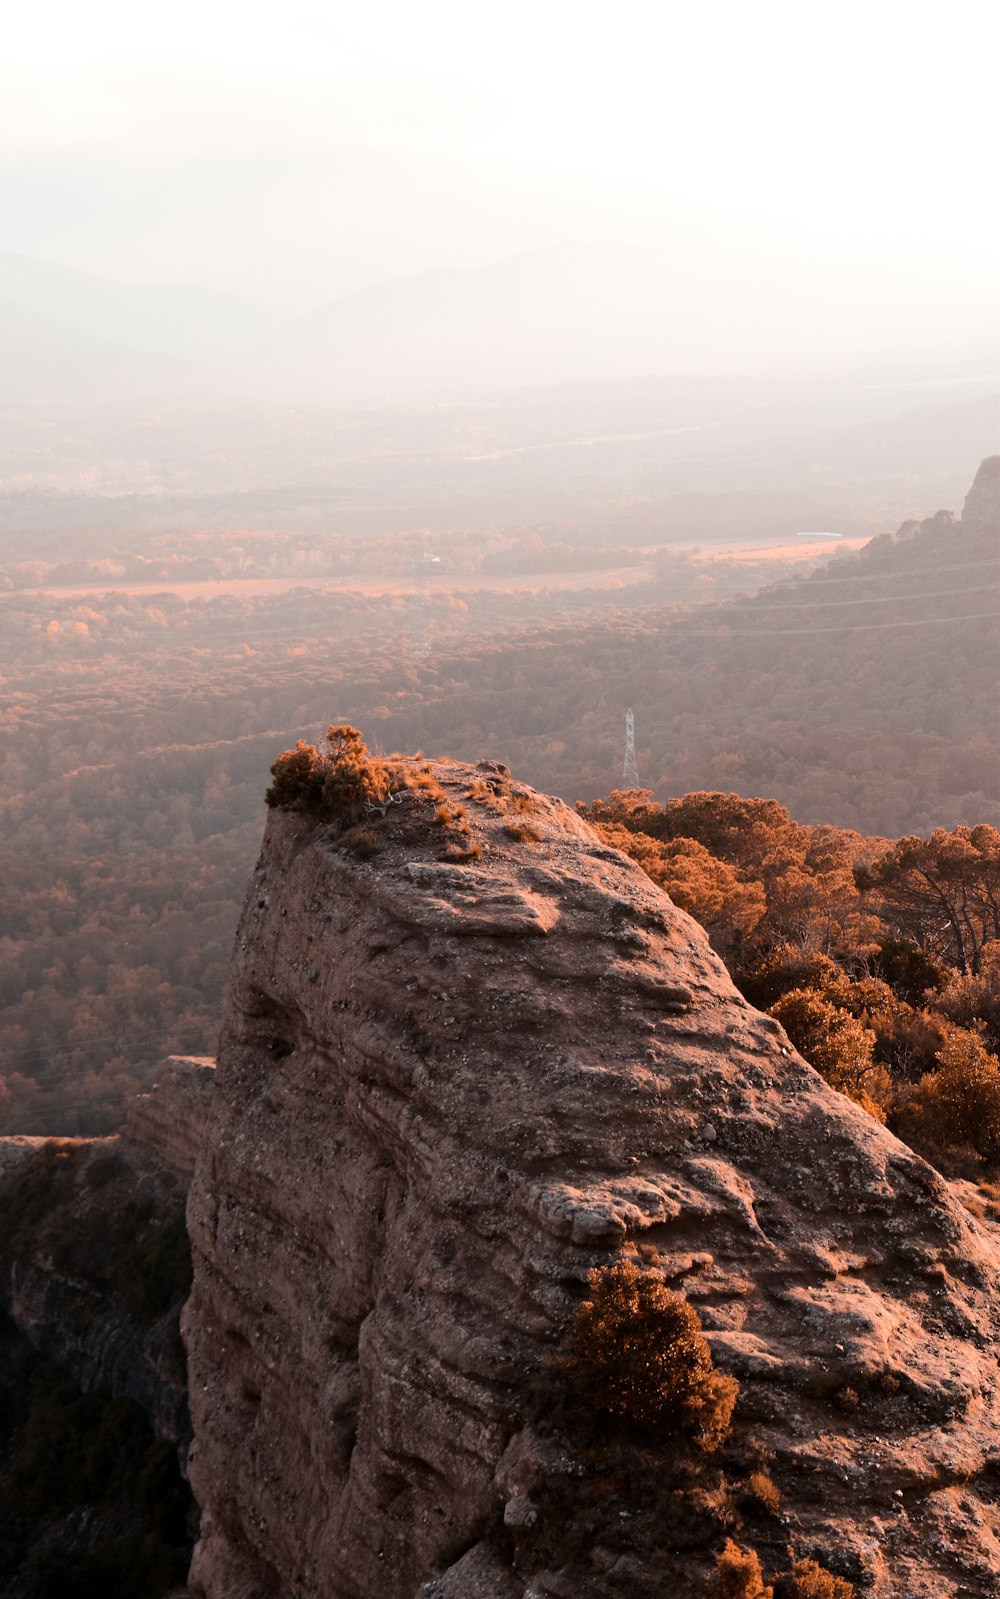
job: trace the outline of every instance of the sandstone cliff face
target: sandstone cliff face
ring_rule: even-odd
[[[443,862],[440,834],[416,799],[392,808],[359,858],[327,827],[296,813],[272,813],[243,917],[210,1121],[188,1202],[196,1277],[185,1315],[195,1439],[190,1476],[204,1516],[191,1584],[209,1599],[574,1599],[699,1593],[710,1561],[610,1489],[602,1510],[587,1486],[594,1464],[546,1414],[549,1368],[593,1265],[635,1254],[698,1307],[718,1363],[740,1379],[737,1433],[755,1439],[783,1496],[770,1539],[853,1576],[860,1593],[922,1599],[994,1594],[1000,1570],[997,1246],[932,1169],[823,1081],[791,1050],[781,1030],[742,1001],[697,925],[560,803],[511,786],[503,770],[436,766],[450,801],[464,800],[480,858]],[[527,821],[538,840],[511,837]]]
[[[131,1106],[122,1137],[126,1146],[149,1154],[186,1178],[191,1177],[204,1138],[209,1116],[216,1061],[207,1057],[170,1056],[165,1062],[158,1081],[148,1093],[137,1095]]]

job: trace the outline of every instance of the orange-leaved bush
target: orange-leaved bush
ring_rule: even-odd
[[[879,1122],[886,1121],[886,1103],[892,1092],[887,1072],[874,1059],[875,1033],[850,1013],[839,1008],[816,989],[802,988],[789,991],[771,1008],[771,1013],[784,1027],[794,1045],[831,1085],[863,1106]]]
[[[854,1585],[845,1579],[835,1576],[811,1559],[797,1561],[790,1571],[776,1578],[773,1591],[774,1599],[854,1599],[855,1592]]]
[[[743,1550],[731,1539],[727,1539],[725,1547],[716,1558],[715,1579],[709,1591],[712,1599],[772,1599],[772,1588],[764,1583],[759,1557],[754,1550]]]
[[[765,1583],[758,1555],[755,1551],[741,1549],[732,1539],[728,1539],[724,1548],[716,1558],[714,1579],[708,1591],[711,1599],[854,1599],[855,1591],[852,1583],[834,1575],[811,1559],[799,1560],[790,1569],[775,1578],[773,1587]]]
[[[385,761],[370,754],[359,731],[351,725],[332,725],[327,732],[325,750],[300,740],[294,749],[285,751],[271,768],[274,781],[265,794],[267,802],[272,807],[310,811],[330,819],[351,823],[359,821],[366,813],[385,807],[394,788],[392,771]]]
[[[948,1027],[944,1044],[937,1054],[938,1070],[922,1077],[916,1096],[916,1103],[922,1110],[929,1129],[939,1140],[968,1144],[986,1158],[995,1159],[1000,1155],[1000,1060],[987,1049],[980,1034],[969,1029]]]
[[[683,1297],[667,1289],[660,1278],[625,1260],[589,1273],[591,1298],[579,1307],[564,1363],[578,1394],[593,1407],[647,1429],[678,1433],[708,1453],[717,1448],[728,1432],[738,1392],[737,1380],[716,1370],[697,1312]]]

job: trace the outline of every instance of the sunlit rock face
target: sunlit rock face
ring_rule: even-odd
[[[629,1502],[627,1484],[594,1494],[594,1459],[551,1423],[552,1365],[592,1267],[631,1254],[697,1306],[718,1364],[740,1380],[734,1439],[753,1439],[782,1495],[768,1547],[813,1556],[853,1578],[860,1593],[920,1599],[994,1593],[999,1572],[995,1463],[1000,1461],[997,1247],[934,1171],[797,1058],[779,1027],[743,1001],[697,925],[562,804],[511,783],[504,767],[437,764],[433,775],[468,817],[460,860],[426,802],[408,797],[354,840],[303,814],[272,812],[240,927],[211,1113],[188,1204],[196,1277],[184,1319],[195,1433],[190,1476],[204,1515],[191,1586],[208,1599],[547,1599],[701,1594],[722,1534],[701,1548]]]

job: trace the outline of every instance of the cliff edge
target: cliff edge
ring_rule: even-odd
[[[855,1583],[858,1594],[926,1599],[993,1594],[1000,1579],[1000,1414],[997,1243],[936,1172],[801,1061],[778,1026],[745,1003],[696,924],[564,805],[511,782],[505,768],[436,763],[428,779],[445,791],[442,806],[414,791],[347,834],[302,811],[272,811],[243,915],[209,1122],[188,1200],[195,1282],[185,1315],[194,1434],[189,1473],[204,1514],[191,1588],[211,1599],[580,1599],[701,1594],[727,1534],[759,1549],[768,1572],[806,1555]],[[671,1439],[608,1444],[563,1402],[556,1359],[593,1266],[632,1257],[696,1306],[718,1364],[741,1384],[729,1456],[683,1486]],[[736,1483],[766,1471],[774,1490],[741,1523]],[[447,823],[464,806],[460,848]]]

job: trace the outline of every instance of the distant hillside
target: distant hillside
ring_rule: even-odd
[[[877,291],[870,273],[842,261],[807,261],[748,242],[736,257],[731,239],[682,236],[669,245],[566,243],[471,269],[441,269],[375,283],[302,313],[288,313],[198,285],[118,283],[59,264],[0,252],[0,357],[10,341],[24,340],[24,357],[0,360],[0,398],[125,398],[135,394],[240,396],[256,405],[447,401],[540,385],[631,380],[663,374],[723,387],[723,408],[707,418],[715,426],[726,423],[732,390],[754,378],[763,438],[772,430],[774,393],[795,383],[833,396],[847,384],[866,389],[836,421],[857,422],[880,413],[879,399],[893,386],[959,379],[967,383],[996,370],[997,354],[980,336],[986,311],[973,284],[959,306],[951,299],[936,324],[950,329],[947,341],[929,339],[931,304],[910,285]],[[129,370],[129,359],[143,362],[141,385]]]
[[[103,400],[137,394],[184,394],[208,380],[206,362],[223,358],[277,321],[279,314],[236,297],[198,287],[179,285],[137,285],[117,283],[55,263],[0,252],[0,398],[85,398]]]
[[[478,654],[446,652],[383,725],[365,724],[388,747],[456,748],[469,757],[497,748],[531,782],[572,798],[585,798],[620,782],[624,708],[635,709],[640,777],[660,798],[706,787],[774,795],[802,821],[830,821],[881,835],[982,821],[1000,822],[1000,517],[1000,455],[983,462],[959,520],[944,512],[876,539],[855,556],[837,559],[819,576],[771,588],[752,598],[699,608],[683,621],[665,627],[657,612],[483,648]]]
[[[948,353],[928,343],[927,303],[905,286],[889,294],[860,263],[809,260],[744,241],[736,271],[731,238],[679,238],[671,244],[563,243],[475,269],[431,271],[374,284],[284,324],[260,342],[252,358],[285,389],[330,399],[394,395],[431,396],[585,378],[613,379],[645,373],[812,375],[875,363],[885,370],[947,369],[971,376],[995,365],[996,350],[983,354],[979,297],[971,290],[968,304],[950,309]]]

